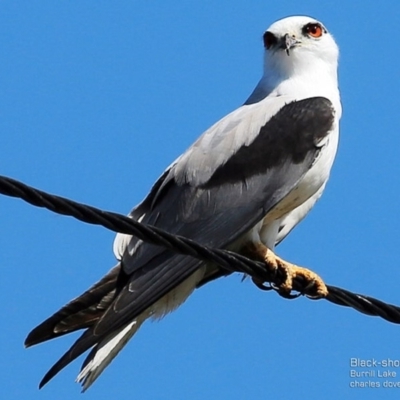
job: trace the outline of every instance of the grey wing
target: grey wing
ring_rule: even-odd
[[[263,111],[259,103],[247,106],[247,115],[242,113],[240,121],[231,120],[231,126],[244,128],[246,123],[250,130],[247,135],[242,134],[242,139],[235,137],[233,142],[215,135],[207,140],[214,145],[207,154],[200,140],[163,174],[143,203],[133,211],[132,217],[175,234],[185,236],[210,247],[224,248],[247,232],[256,224],[276,205],[289,194],[313,164],[320,150],[318,143],[329,134],[334,123],[334,110],[330,101],[320,97],[282,104],[272,117],[260,117],[255,114]],[[201,266],[202,262],[189,256],[180,255],[160,247],[141,242],[132,237],[121,257],[121,270],[117,282],[117,293],[115,299],[97,323],[86,331],[54,366],[45,377],[42,384],[48,381],[55,373],[92,346],[133,320],[145,310],[191,275]],[[222,152],[219,163],[214,163],[215,149]],[[258,125],[253,121],[266,120]],[[204,172],[200,166],[208,165]],[[235,133],[235,128],[225,134]]]
[[[251,133],[254,139],[250,142],[246,136],[229,149],[231,156],[214,167],[210,167],[215,157],[209,159],[206,179],[201,175],[203,171],[196,168],[199,163],[204,164],[204,157],[191,158],[189,152],[178,160],[156,185],[147,200],[147,210],[142,218],[142,222],[191,239],[206,246],[224,248],[242,236],[257,223],[292,190],[312,165],[319,151],[318,142],[330,133],[334,120],[334,111],[330,100],[318,97],[292,102],[285,105],[264,124],[257,128],[257,134]],[[178,255],[161,247],[140,243],[133,237],[121,260],[123,270],[126,275],[126,282],[114,303],[95,328],[95,334],[103,335],[127,323],[188,277],[200,266],[201,262],[190,257]],[[257,118],[250,111],[246,118],[252,122]],[[182,163],[186,163],[186,168],[182,168]],[[197,143],[196,149],[202,145]]]

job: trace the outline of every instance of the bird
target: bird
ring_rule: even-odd
[[[263,33],[264,67],[261,79],[244,103],[210,127],[179,157],[161,175],[143,201],[128,214],[131,219],[189,238],[204,246],[229,250],[264,260],[286,270],[287,278],[279,290],[290,293],[292,278],[301,275],[316,285],[316,295],[326,295],[326,288],[320,277],[308,270],[289,264],[275,254],[275,248],[310,211],[322,194],[328,180],[338,147],[340,118],[342,113],[337,71],[339,50],[334,38],[322,22],[308,16],[291,16],[276,21]],[[40,388],[80,355],[89,351],[77,379],[85,392],[148,318],[159,319],[177,308],[199,287],[230,273],[219,266],[148,243],[128,234],[116,234],[113,249],[118,263],[102,279],[32,330],[24,341],[27,347],[82,329],[83,333],[70,348],[50,369],[39,384]]]

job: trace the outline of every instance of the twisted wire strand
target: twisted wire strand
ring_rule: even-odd
[[[115,232],[133,235],[144,241],[165,247],[179,253],[215,263],[230,272],[239,272],[249,275],[258,282],[269,282],[271,287],[261,287],[268,290],[273,289],[286,279],[279,270],[277,271],[264,263],[252,260],[230,251],[205,247],[187,238],[170,234],[158,228],[142,224],[126,216],[102,210],[36,189],[16,180],[0,175],[0,194],[21,199],[35,206],[47,209],[56,213],[73,217],[83,222],[96,225],[100,225]],[[365,295],[354,293],[338,287],[327,285],[328,295],[324,298],[334,304],[350,307],[362,313],[373,316],[378,316],[393,323],[400,324],[400,307],[385,303],[379,300]],[[313,299],[306,282],[300,278],[296,278],[293,282],[293,289],[301,294],[308,296]]]

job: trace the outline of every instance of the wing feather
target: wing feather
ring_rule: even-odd
[[[334,113],[331,102],[324,98],[313,98],[286,104],[281,110],[259,129],[259,133],[249,145],[242,146],[223,164],[218,167],[207,181],[201,184],[183,183],[175,175],[180,163],[172,167],[168,175],[159,186],[159,190],[153,197],[151,210],[144,216],[143,222],[191,239],[210,247],[225,248],[248,231],[256,224],[277,204],[289,194],[313,164],[319,151],[318,142],[329,134],[334,120]],[[96,326],[95,334],[104,335],[123,326],[188,277],[200,266],[201,262],[154,245],[143,244],[132,254],[127,250],[122,259],[122,267],[127,277],[125,285],[112,307],[108,309]]]
[[[178,235],[184,236],[211,247],[224,248],[245,234],[292,191],[314,163],[321,148],[318,143],[329,134],[333,126],[335,112],[331,102],[325,98],[319,97],[296,101],[284,97],[264,100],[259,103],[244,106],[212,127],[182,156],[163,174],[143,203],[132,211],[131,217]],[[42,382],[46,382],[65,366],[82,353],[128,324],[191,275],[202,265],[201,261],[188,256],[180,255],[160,247],[141,242],[133,237],[128,240],[124,239],[121,246],[117,246],[121,261],[121,269],[116,283],[117,295],[109,307],[51,369]],[[36,342],[42,341],[39,337],[35,337]]]

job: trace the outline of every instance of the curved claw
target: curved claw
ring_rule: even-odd
[[[267,285],[266,286],[265,282],[260,281],[255,278],[252,278],[252,282],[260,289],[264,291],[266,291],[275,290],[270,283]]]
[[[293,300],[291,299],[295,299],[303,295],[305,294],[301,292],[294,294],[292,294],[291,291],[284,290],[279,286],[275,284],[271,284],[271,289],[275,290],[280,296],[286,299]]]
[[[307,292],[314,287],[315,290],[316,283],[315,281],[311,281],[303,288],[302,293],[302,294],[306,296],[307,298],[315,300],[321,299],[322,298],[327,296],[325,295],[318,294],[314,295],[308,294]]]
[[[315,273],[308,269],[288,262],[275,255],[270,249],[261,243],[248,243],[241,249],[245,255],[265,262],[269,272],[273,272],[276,278],[279,270],[280,275],[279,280],[272,279],[276,283],[266,286],[264,282],[257,279],[252,279],[255,285],[262,290],[268,290],[275,289],[283,298],[292,299],[305,295],[312,299],[316,299],[326,297],[328,293],[327,287],[321,278]],[[301,288],[298,294],[291,294],[295,286],[297,290]],[[311,292],[312,294],[306,293]]]

